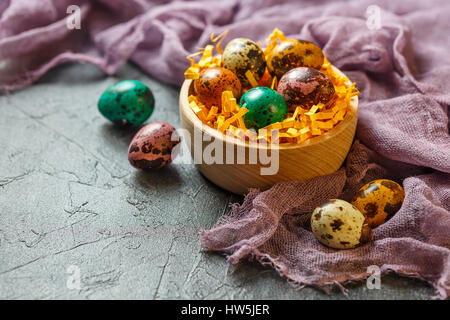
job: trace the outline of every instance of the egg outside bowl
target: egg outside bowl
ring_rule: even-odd
[[[246,194],[249,188],[267,189],[277,182],[287,180],[299,180],[304,181],[318,176],[330,174],[338,170],[344,161],[350,149],[356,131],[358,108],[358,96],[353,96],[350,103],[350,110],[348,110],[344,119],[332,129],[324,134],[307,140],[302,143],[271,145],[263,145],[252,142],[247,142],[227,136],[203,123],[201,121],[189,106],[188,96],[193,93],[193,80],[185,80],[180,91],[180,114],[185,140],[200,172],[209,180],[220,187],[236,194]],[[217,146],[222,146],[223,153],[214,156],[220,160],[215,163],[205,162],[203,158],[204,150],[208,147],[208,155],[213,142]],[[278,170],[275,174],[265,175],[261,174],[261,169],[271,167],[267,162],[267,153],[269,158],[274,155],[271,160],[275,161],[276,150],[278,153]],[[194,144],[194,140],[200,133],[205,137],[198,144]],[[243,155],[245,150],[245,159],[238,159],[237,154]],[[344,74],[333,66],[334,71],[342,75]]]

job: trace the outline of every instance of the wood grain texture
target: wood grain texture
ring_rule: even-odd
[[[344,120],[331,130],[323,135],[308,140],[300,144],[281,144],[270,150],[270,146],[259,145],[251,142],[244,142],[234,138],[228,137],[213,128],[203,124],[191,109],[188,100],[188,96],[191,92],[192,80],[186,80],[183,85],[180,94],[180,115],[182,126],[191,134],[184,136],[194,158],[203,160],[200,156],[210,143],[220,144],[223,150],[222,158],[222,163],[205,163],[205,161],[196,161],[197,167],[205,177],[220,187],[237,194],[246,194],[249,188],[259,188],[263,190],[268,188],[277,182],[285,180],[307,180],[322,175],[333,173],[339,169],[347,156],[354,137],[357,123],[358,105],[358,97],[354,96],[351,101],[351,107]],[[275,175],[261,175],[261,168],[266,168],[270,166],[267,162],[267,151],[270,158],[272,152],[279,153],[279,168]],[[210,137],[212,141],[203,141],[200,146],[193,143],[195,129]],[[241,155],[245,150],[245,160],[238,163],[236,154],[239,148]],[[251,154],[256,155],[256,162],[250,163]],[[233,164],[226,160],[228,155],[229,159],[234,159]],[[342,73],[336,68],[337,72]]]

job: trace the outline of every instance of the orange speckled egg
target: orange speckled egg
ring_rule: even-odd
[[[270,73],[280,79],[285,73],[294,68],[301,67],[309,67],[317,69],[320,69],[324,61],[324,55],[321,49],[313,43],[309,41],[293,39],[288,39],[288,40],[281,42],[272,49],[267,58],[267,66]]]
[[[397,183],[393,181],[385,179],[378,179],[380,180],[375,180],[363,186],[355,195],[351,203],[357,208],[358,208],[365,217],[367,222],[372,229],[384,223],[388,220],[401,208],[405,195],[403,188]]]
[[[241,83],[235,74],[231,71],[227,69],[219,67],[212,68],[207,68],[201,71],[199,78],[194,81],[194,89],[198,98],[208,109],[214,105],[221,109],[221,100],[222,92],[227,90],[231,91],[236,99],[239,98],[241,91]]]

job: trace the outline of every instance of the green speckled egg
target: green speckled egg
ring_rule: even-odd
[[[250,111],[244,115],[244,121],[247,128],[259,129],[271,124],[284,120],[287,115],[287,106],[282,96],[272,89],[265,87],[255,87],[255,88],[248,90],[242,97],[240,101],[240,106],[246,108]]]
[[[141,125],[143,123],[150,117],[154,109],[155,100],[151,91],[146,85],[139,81],[135,80],[124,80],[110,87],[103,93],[98,102],[98,108],[101,114],[114,123],[121,125],[125,125],[129,124],[135,126]]]
[[[249,87],[251,86],[245,74],[249,69],[251,71],[256,81],[259,81],[264,74],[266,66],[264,54],[260,47],[254,42],[249,39],[243,38],[236,38],[229,42],[225,48],[222,57],[223,63],[223,67],[232,71],[237,75],[243,87]]]

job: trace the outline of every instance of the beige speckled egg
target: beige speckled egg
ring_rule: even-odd
[[[252,40],[244,38],[237,38],[230,41],[225,48],[222,55],[223,67],[233,72],[239,79],[243,87],[249,87],[251,86],[246,76],[246,72],[250,70],[252,73],[256,81],[259,81],[265,73],[266,63],[264,54],[260,47],[254,42]]]
[[[311,217],[311,225],[312,231],[317,239],[326,246],[338,249],[350,249],[373,239],[373,235],[370,227],[366,224],[364,215],[355,207],[343,200],[337,199],[332,199],[315,209]]]

